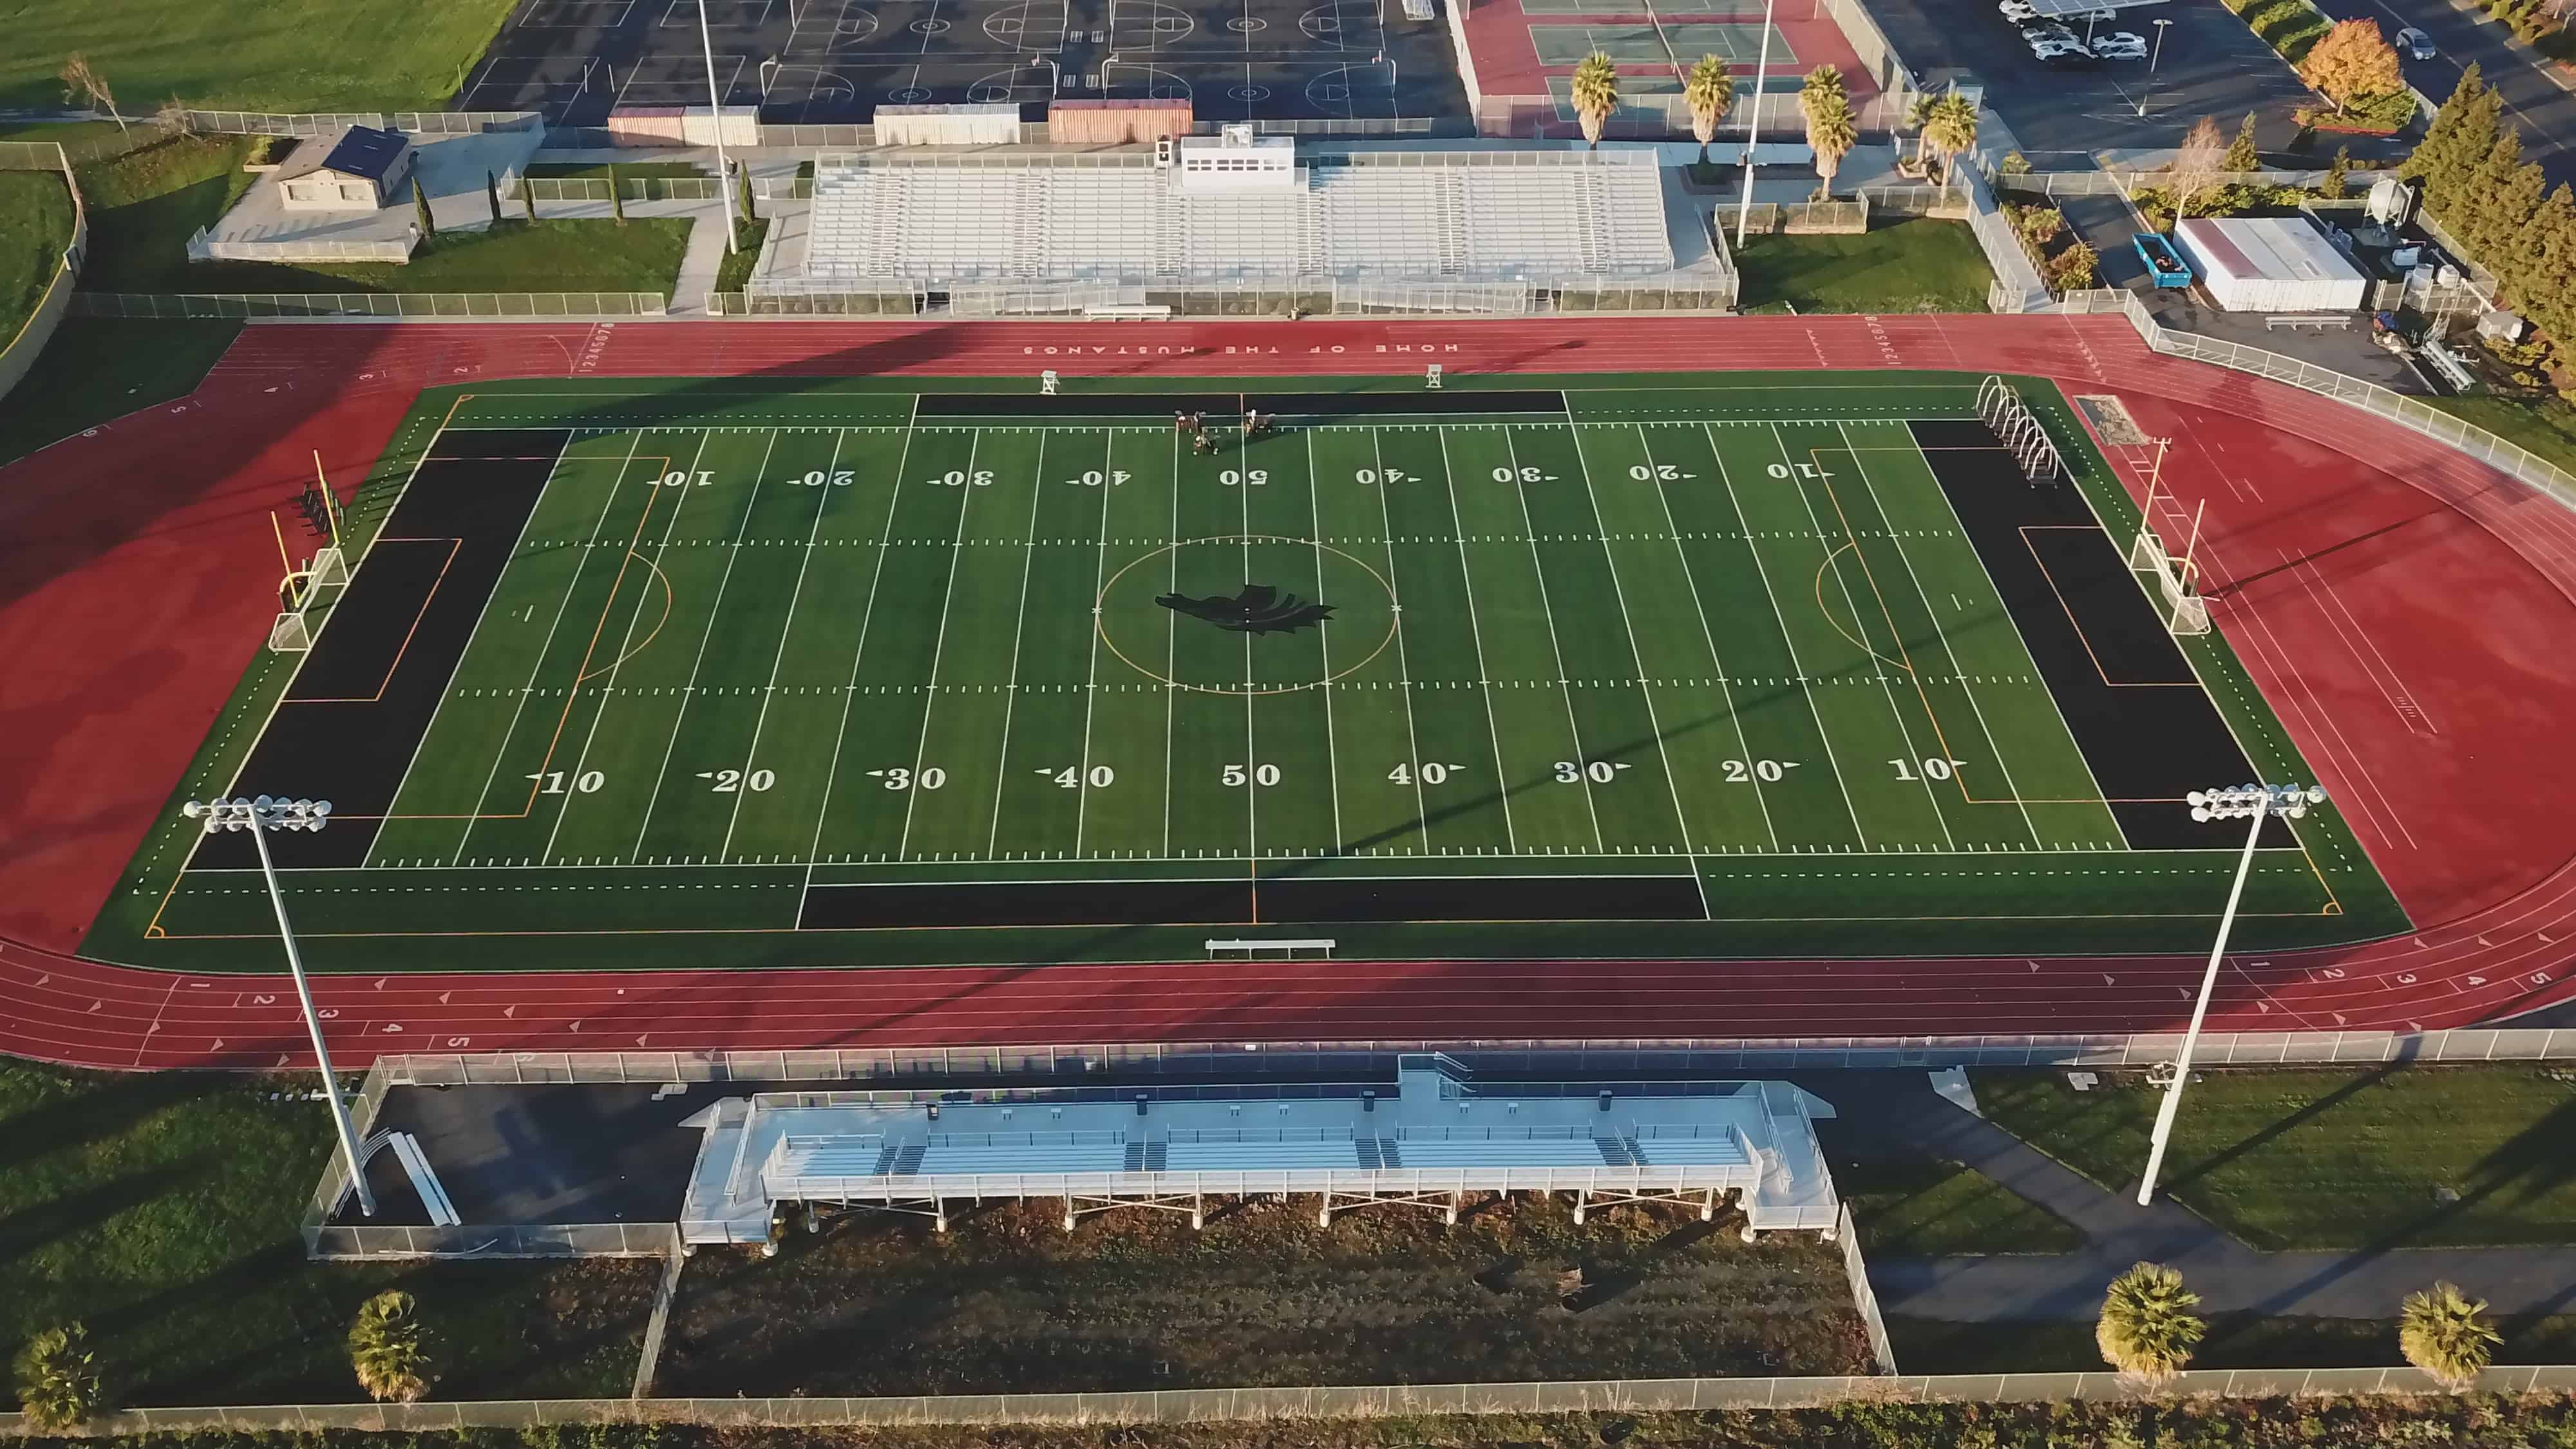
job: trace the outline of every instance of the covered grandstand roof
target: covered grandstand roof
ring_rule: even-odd
[[[882,153],[824,155],[817,163],[811,230],[801,277],[763,279],[764,289],[816,291],[890,281],[1187,283],[1343,278],[1502,281],[1653,275],[1675,268],[1660,166],[1652,151],[1475,150],[1388,152],[1356,150],[1302,157],[1292,186],[1210,193],[1185,187],[1148,152],[917,157]]]
[[[1196,1194],[1305,1193],[1353,1196],[1528,1190],[1633,1194],[1739,1190],[1755,1228],[1831,1228],[1837,1202],[1808,1120],[1832,1110],[1785,1082],[1475,1083],[1445,1058],[1405,1057],[1394,1092],[1372,1083],[1278,1087],[1215,1084],[1181,1089],[1042,1089],[983,1094],[860,1091],[763,1094],[711,1119],[684,1210],[684,1231],[696,1241],[742,1240],[739,1233],[765,1234],[774,1203],[824,1202],[904,1208],[953,1197],[1068,1197],[1110,1201]]]

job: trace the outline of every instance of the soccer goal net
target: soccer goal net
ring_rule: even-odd
[[[2057,452],[2039,419],[2014,388],[1999,376],[1988,376],[1980,385],[1977,401],[1979,415],[2013,457],[2027,479],[2035,482],[2052,481],[2060,470]]]
[[[2150,573],[2165,603],[2169,630],[2176,635],[2202,635],[2210,632],[2211,625],[2207,602],[2194,589],[2190,560],[2175,561],[2151,526],[2143,521],[2131,553],[2130,565],[2134,572]]]

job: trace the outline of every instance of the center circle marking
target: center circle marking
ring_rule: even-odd
[[[1144,676],[1172,687],[1197,692],[1232,696],[1284,694],[1321,687],[1366,667],[1394,641],[1397,628],[1394,592],[1384,575],[1364,560],[1330,544],[1285,535],[1235,534],[1188,539],[1165,544],[1127,563],[1103,584],[1095,599],[1095,633],[1112,654]],[[1152,667],[1122,649],[1111,628],[1111,598],[1129,574],[1156,559],[1173,557],[1172,571],[1176,571],[1178,550],[1193,547],[1243,547],[1257,545],[1275,545],[1330,554],[1354,567],[1377,585],[1386,604],[1385,631],[1353,661],[1318,680],[1267,685],[1212,685],[1173,678],[1165,669]],[[1164,584],[1139,584],[1160,593]],[[1368,605],[1335,604],[1357,610]]]

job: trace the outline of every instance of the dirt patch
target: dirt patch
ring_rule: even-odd
[[[1345,1215],[1319,1229],[1313,1199],[1212,1202],[1206,1230],[1193,1233],[1183,1216],[1130,1211],[1087,1217],[1068,1235],[1053,1201],[971,1208],[942,1236],[918,1219],[859,1213],[791,1240],[779,1258],[703,1252],[684,1277],[659,1376],[663,1394],[864,1396],[939,1393],[1100,1391],[1187,1387],[1867,1372],[1868,1356],[1837,1251],[1804,1234],[1740,1243],[1732,1214],[1704,1225],[1691,1210],[1631,1207],[1596,1212],[1578,1229],[1567,1202],[1477,1200],[1454,1229],[1431,1212],[1386,1208]]]

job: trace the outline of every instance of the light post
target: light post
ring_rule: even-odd
[[[2173,22],[2170,18],[2158,17],[2152,22],[2155,28],[2155,39],[2151,56],[2150,80],[2142,90],[2135,110],[2141,119],[2145,115],[2155,73],[2160,60],[2161,46],[2165,31]]]
[[[1775,0],[1766,0],[1762,41],[1757,66],[1752,107],[1749,114],[1741,200],[1735,245],[1740,249],[1745,244],[1754,178],[1759,122],[1765,87]]]
[[[323,1080],[339,1141],[360,1206],[367,1216],[375,1216],[376,1204],[365,1176],[354,1131],[343,1102],[265,838],[269,830],[320,831],[332,808],[328,801],[259,797],[186,802],[182,811],[188,818],[201,820],[206,834],[246,830],[251,836],[277,920],[284,949]]]
[[[761,95],[765,104],[769,96],[775,76],[782,67],[782,62],[775,55],[760,62],[759,68]]]
[[[725,221],[726,248],[728,255],[738,250],[733,206],[732,177],[725,150],[721,95],[718,90],[705,0],[698,0],[698,13],[710,95],[711,117],[719,163],[719,193]]]
[[[2252,821],[2189,1023],[2153,1129],[2150,1154],[2136,1199],[2140,1206],[2150,1205],[2192,1062],[2194,1052],[2263,829],[2273,816],[2297,819],[2326,797],[2320,788],[2291,785],[2252,784],[2215,790],[2190,792],[2187,798],[2194,820],[2248,819]]]

